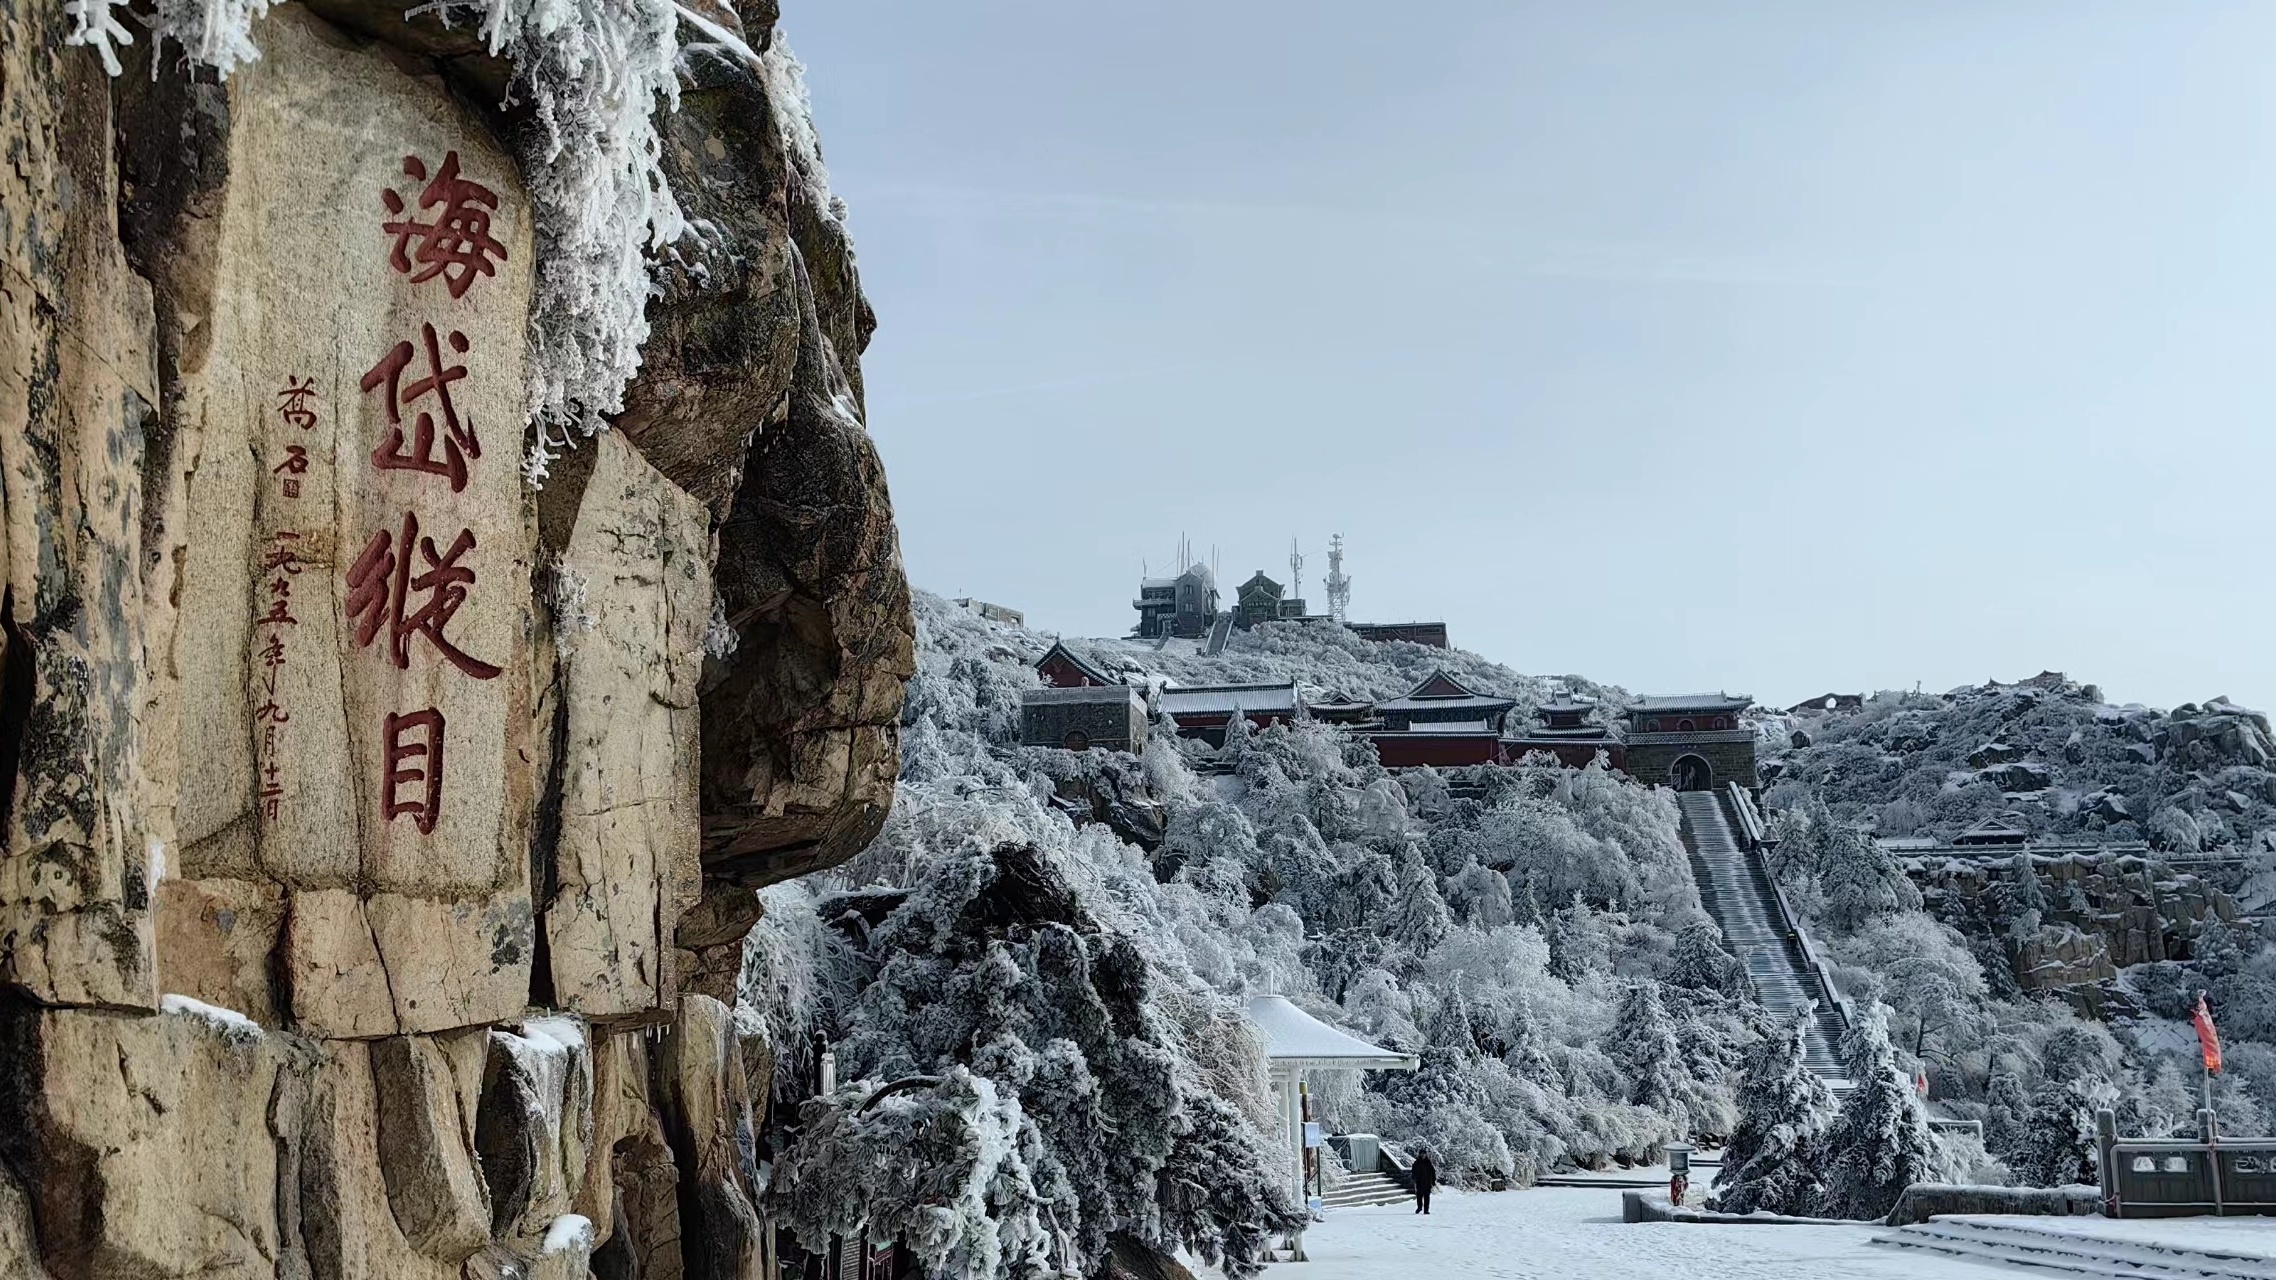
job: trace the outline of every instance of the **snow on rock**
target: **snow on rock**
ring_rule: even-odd
[[[227,1039],[237,1043],[260,1039],[265,1033],[258,1023],[241,1013],[177,994],[165,994],[160,999],[160,1011],[164,1014],[197,1018],[215,1025]]]
[[[575,1249],[590,1250],[594,1237],[594,1227],[590,1220],[581,1215],[572,1213],[559,1216],[549,1226],[540,1246],[540,1253],[544,1255],[560,1254]]]
[[[516,1152],[515,1163],[523,1171],[515,1194],[517,1233],[532,1236],[549,1231],[568,1210],[591,1143],[593,1075],[591,1053],[583,1024],[570,1016],[527,1018],[518,1029],[494,1028],[490,1031],[491,1061],[482,1104],[489,1121]]]

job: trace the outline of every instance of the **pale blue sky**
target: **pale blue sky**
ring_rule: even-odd
[[[2271,550],[2276,398],[2276,4],[2066,0],[1466,3],[791,0],[782,24],[809,69],[824,149],[881,323],[864,368],[913,582],[1026,609],[1031,625],[1085,635],[1124,632],[1142,560],[1163,568],[1180,533],[1217,548],[1229,583],[1260,567],[1282,579],[1291,534],[1308,550],[1307,593],[1317,601],[1329,533],[1347,536],[1357,619],[1445,618],[1457,643],[1530,672],[1576,672],[1651,693],[1723,688],[1782,703],[1831,689],[1950,685],[2061,668],[2122,700],[2276,702]]]

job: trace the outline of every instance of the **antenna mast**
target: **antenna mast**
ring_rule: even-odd
[[[1300,551],[1296,539],[1292,537],[1289,561],[1291,576],[1289,595],[1290,599],[1302,599],[1301,577],[1304,558]]]
[[[1352,580],[1342,569],[1344,546],[1342,534],[1338,533],[1331,537],[1328,574],[1326,588],[1330,616],[1339,624],[1346,623]]]

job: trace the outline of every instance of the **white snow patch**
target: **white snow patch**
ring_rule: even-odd
[[[179,994],[166,994],[161,997],[159,1009],[164,1014],[197,1018],[213,1024],[227,1037],[233,1039],[260,1038],[265,1034],[259,1024],[242,1013],[210,1004]]]
[[[581,1214],[569,1213],[556,1218],[550,1225],[540,1246],[540,1256],[580,1251],[589,1252],[593,1244],[595,1233],[592,1222]]]

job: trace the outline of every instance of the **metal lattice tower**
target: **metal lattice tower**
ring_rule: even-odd
[[[1329,571],[1326,582],[1329,615],[1339,624],[1346,622],[1352,580],[1342,569],[1344,545],[1341,533],[1331,536],[1329,556]]]
[[[1292,538],[1289,562],[1291,574],[1291,584],[1287,595],[1292,599],[1302,599],[1301,579],[1304,558],[1298,546],[1296,539]]]

